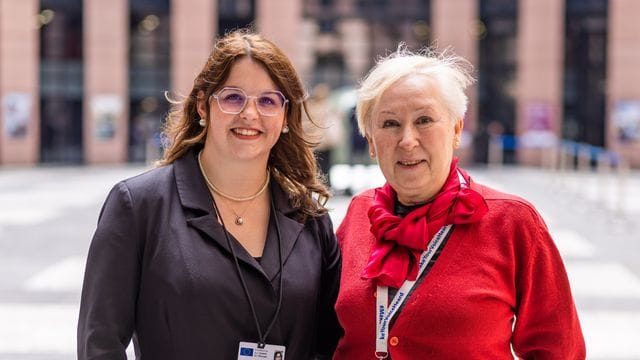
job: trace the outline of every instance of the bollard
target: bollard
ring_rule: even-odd
[[[624,216],[625,210],[626,193],[627,179],[629,175],[629,163],[621,155],[618,162],[617,173],[618,186],[617,189],[617,198],[616,211],[619,216]]]
[[[560,147],[559,146],[556,141],[556,143],[549,148],[549,160],[550,170],[554,171],[558,168]]]
[[[578,171],[584,174],[587,173],[590,168],[591,153],[590,146],[588,145],[579,145],[577,149],[578,165]]]
[[[543,168],[548,172],[546,173],[550,175],[550,183],[554,184],[557,183],[561,183],[560,174],[561,150],[561,145],[557,142],[545,149],[545,154],[547,155],[542,158],[547,160],[543,164]]]
[[[561,186],[564,186],[565,184],[568,168],[570,153],[566,142],[564,142],[560,145],[559,164],[559,182]]]
[[[549,171],[553,170],[554,164],[554,159],[553,161],[555,146],[551,145],[546,147],[542,148],[541,160],[541,164],[540,165],[543,170],[549,170]]]
[[[503,162],[503,140],[502,136],[492,135],[489,142],[488,149],[488,163],[489,167],[493,168],[497,168],[502,166]]]
[[[610,161],[611,155],[606,151],[602,151],[598,154],[597,161],[597,165],[596,169],[598,178],[599,201],[604,208],[606,208],[608,204],[609,200],[607,192],[608,188],[607,187],[609,181],[610,171],[611,166]]]

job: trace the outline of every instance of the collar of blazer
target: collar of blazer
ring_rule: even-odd
[[[215,242],[231,255],[230,250],[227,245],[222,226],[216,219],[210,193],[199,169],[197,162],[197,150],[194,149],[175,161],[173,166],[178,195],[183,207],[192,211],[185,211],[187,223],[197,229],[208,238]],[[293,217],[296,211],[289,203],[287,195],[275,181],[271,181],[270,188],[276,210],[276,215],[280,224],[283,261],[286,261],[302,231],[303,225],[296,221]],[[268,240],[265,246],[262,260],[260,264],[244,250],[235,250],[239,260],[250,265],[263,273],[270,281],[274,280],[279,271],[277,237],[272,214],[269,227]]]
[[[188,153],[176,160],[173,164],[177,188],[180,199],[183,206],[188,208],[202,211],[208,213],[214,212],[210,199],[209,191],[200,171],[197,162],[197,149],[192,149]],[[276,181],[270,181],[270,190],[275,203],[276,210],[288,216],[291,216],[298,210],[289,203],[287,194],[282,189]]]

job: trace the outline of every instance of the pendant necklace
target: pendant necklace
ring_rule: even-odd
[[[227,205],[231,210],[235,216],[234,223],[239,226],[244,224],[244,220],[243,216],[246,211],[253,200],[260,196],[267,188],[270,181],[270,173],[267,168],[266,174],[266,178],[265,182],[259,190],[254,194],[247,197],[235,197],[227,194],[218,189],[209,179],[206,174],[202,165],[201,159],[201,155],[202,151],[200,151],[197,156],[198,164],[200,168],[202,174],[209,189],[213,192],[228,200],[239,202],[245,202],[249,201],[245,208],[240,215],[236,212],[230,204]]]
[[[235,214],[235,210],[234,212],[233,209],[232,210],[234,213],[236,216],[234,223],[237,225],[241,225],[245,222],[244,221],[242,217],[237,215],[238,214]]]
[[[239,214],[238,214],[230,204],[226,204],[228,208],[232,211],[235,217],[234,223],[239,226],[244,224],[244,220],[243,215],[249,207],[249,205],[253,202],[253,198],[245,207],[243,211]]]

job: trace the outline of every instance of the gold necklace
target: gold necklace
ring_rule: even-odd
[[[268,186],[270,179],[270,173],[267,168],[266,174],[266,178],[265,182],[259,191],[253,195],[246,197],[236,197],[226,194],[214,186],[208,178],[205,172],[201,162],[201,150],[198,154],[198,163],[201,171],[206,182],[210,189],[225,198],[238,202],[243,202],[255,199],[259,196],[265,191]]]
[[[238,202],[252,201],[259,196],[265,191],[268,186],[270,179],[270,174],[268,170],[267,171],[266,181],[260,190],[255,194],[248,197],[243,198],[239,198],[231,196],[222,192],[214,186],[212,182],[208,178],[206,174],[202,165],[201,158],[201,150],[197,157],[199,167],[207,185],[210,190],[218,194],[224,198]],[[234,223],[237,225],[243,225],[244,221],[243,214],[248,208],[248,203],[241,215],[236,212],[230,204],[228,206],[234,214],[236,218],[235,217]]]

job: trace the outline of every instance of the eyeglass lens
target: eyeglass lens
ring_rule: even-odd
[[[279,91],[270,91],[264,92],[256,96],[248,96],[242,89],[230,88],[224,88],[215,96],[222,111],[227,113],[236,114],[240,113],[244,108],[249,98],[255,98],[258,112],[263,115],[268,116],[276,115],[283,109],[285,102],[284,96]]]

